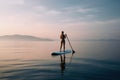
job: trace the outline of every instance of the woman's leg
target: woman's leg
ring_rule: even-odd
[[[61,51],[63,42],[61,40],[60,49],[60,53]]]
[[[63,43],[63,51],[65,51],[65,40]]]

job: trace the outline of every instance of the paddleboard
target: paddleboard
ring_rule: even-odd
[[[52,52],[51,55],[60,55],[65,54],[72,53],[72,50],[66,50],[64,51],[63,51],[59,52],[61,51]]]

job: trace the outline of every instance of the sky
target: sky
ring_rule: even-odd
[[[15,34],[30,35],[40,37],[56,39],[59,39],[60,32],[63,30],[70,38],[71,39],[75,40],[94,39],[120,39],[120,0],[0,0],[0,36],[5,35],[11,35]]]

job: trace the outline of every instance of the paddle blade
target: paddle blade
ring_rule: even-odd
[[[72,51],[73,55],[75,52],[73,49]]]

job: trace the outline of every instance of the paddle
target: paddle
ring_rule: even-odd
[[[69,39],[67,35],[66,34],[67,39],[72,50],[72,53],[75,53],[75,51],[74,51]]]

